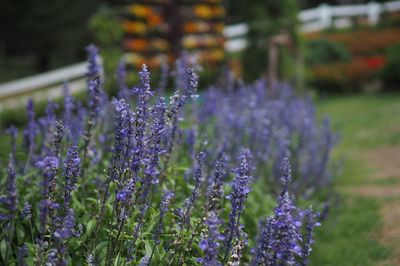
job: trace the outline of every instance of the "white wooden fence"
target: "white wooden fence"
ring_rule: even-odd
[[[370,2],[365,4],[334,6],[323,4],[315,8],[299,11],[298,18],[301,24],[301,31],[305,33],[315,32],[330,28],[345,28],[351,26],[352,21],[351,18],[356,17],[365,17],[370,25],[378,24],[381,14],[391,12],[400,11],[400,1],[391,1],[380,4],[375,2]],[[227,39],[225,45],[226,50],[231,52],[240,51],[244,49],[247,43],[245,38],[248,31],[248,26],[244,23],[238,24],[226,27],[224,34]]]
[[[382,13],[398,11],[400,10],[400,1],[392,1],[390,2],[382,3],[370,2],[366,4],[335,6],[331,6],[324,4],[312,9],[304,10],[299,13],[299,19],[302,24],[302,32],[313,32],[333,27],[335,28],[348,27],[352,17],[365,17],[370,25],[374,25],[377,24]]]
[[[382,13],[389,12],[400,11],[400,1],[392,1],[380,4],[373,2],[365,4],[354,5],[332,6],[323,4],[318,7],[300,11],[298,17],[302,25],[301,30],[306,33],[318,31],[332,27],[337,28],[347,27],[351,25],[351,18],[364,16],[371,25],[377,24]],[[61,84],[66,80],[72,81],[71,88],[75,91],[85,88],[85,84],[84,79],[86,71],[86,63],[82,62],[77,64],[14,81],[0,84],[0,111],[5,105],[4,99],[14,98],[18,96],[30,94],[37,91],[41,92],[45,91],[46,97],[50,95],[60,95]],[[246,46],[246,35],[248,31],[248,26],[244,23],[240,23],[233,25],[227,26],[224,31],[224,35],[227,40],[225,44],[225,49],[230,52],[242,51]],[[38,97],[43,97],[44,93],[40,93]]]

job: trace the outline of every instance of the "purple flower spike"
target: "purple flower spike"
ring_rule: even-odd
[[[199,191],[201,183],[203,180],[203,174],[205,158],[205,154],[204,152],[200,152],[197,156],[196,169],[195,167],[193,179],[194,179],[194,187],[191,194],[188,198],[185,199],[184,206],[182,226],[187,225],[187,227],[190,223],[190,217],[193,210],[195,204],[199,196]]]
[[[281,169],[282,169],[281,181],[282,191],[278,201],[278,205],[274,211],[275,216],[265,220],[264,224],[261,224],[261,232],[258,238],[256,247],[254,251],[254,256],[251,265],[294,265],[304,256],[301,244],[303,242],[301,234],[301,221],[297,217],[299,216],[296,208],[293,204],[288,191],[288,184],[291,179],[289,159],[284,157]]]
[[[116,78],[119,88],[118,97],[121,99],[129,99],[130,95],[130,93],[127,85],[126,84],[126,79],[127,75],[126,66],[125,62],[122,60],[118,63],[116,72],[115,74]]]
[[[73,236],[73,230],[75,226],[75,220],[74,213],[72,209],[69,209],[68,213],[67,214],[63,219],[62,223],[62,227],[58,229],[54,232],[54,237],[59,240],[62,241],[67,239]]]
[[[68,209],[71,198],[71,193],[75,188],[76,190],[76,184],[81,172],[81,159],[80,159],[77,146],[70,146],[72,147],[68,150],[66,158],[63,165],[63,169],[65,178],[65,184],[64,205],[66,209]]]
[[[8,211],[8,213],[6,214],[0,215],[0,221],[2,220],[6,220],[10,221],[14,219],[16,215],[18,206],[18,197],[16,185],[16,173],[13,156],[10,153],[10,157],[8,167],[8,173],[7,188],[6,190],[7,196],[3,197],[0,198],[0,203],[3,203]]]
[[[32,216],[31,207],[31,205],[27,202],[25,202],[24,205],[23,211],[21,213],[21,218],[23,219],[30,220]]]
[[[202,239],[199,245],[201,249],[202,249],[204,253],[204,257],[199,260],[202,265],[209,266],[218,266],[222,265],[218,258],[218,254],[221,243],[224,239],[223,235],[220,232],[219,228],[222,223],[214,211],[211,211],[208,215],[206,222],[208,230],[207,237]]]
[[[24,131],[24,136],[25,144],[27,148],[28,152],[28,157],[26,166],[28,166],[30,162],[30,160],[33,155],[34,151],[36,147],[36,137],[38,133],[38,127],[37,123],[35,119],[34,105],[32,99],[29,99],[27,103],[26,109],[28,118],[28,122],[26,127]]]
[[[321,224],[315,220],[319,218],[319,213],[313,211],[311,207],[310,207],[303,213],[306,232],[303,242],[303,253],[302,251],[303,260],[302,265],[305,266],[309,264],[309,257],[311,253],[312,249],[311,246],[314,241],[313,236],[313,232],[314,228],[320,226]]]
[[[239,224],[240,216],[244,210],[244,204],[250,190],[250,184],[252,180],[250,173],[250,166],[248,160],[249,155],[248,152],[243,152],[240,156],[241,162],[240,166],[232,171],[236,174],[236,176],[232,184],[232,193],[226,197],[231,201],[232,208],[229,216],[229,220],[226,245],[227,249],[225,257],[229,254],[233,240],[239,237]]]
[[[153,238],[156,244],[160,244],[160,239],[159,237],[162,232],[163,228],[163,220],[165,216],[168,211],[169,205],[171,201],[174,196],[174,193],[168,190],[164,190],[164,192],[160,205],[160,216],[158,226],[154,234]]]
[[[103,75],[103,70],[100,61],[99,49],[93,44],[90,45],[86,47],[88,65],[87,74],[88,79],[90,80],[95,78],[99,78]]]
[[[11,153],[15,161],[16,157],[16,144],[18,133],[18,129],[14,126],[13,125],[7,129],[7,133],[11,136]]]
[[[193,68],[188,68],[187,71],[188,79],[188,83],[187,90],[188,88],[187,95],[189,97],[195,96],[196,92],[197,92],[198,84],[198,76],[195,72]]]

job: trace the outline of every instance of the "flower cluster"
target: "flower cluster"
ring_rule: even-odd
[[[319,199],[329,200],[322,188],[328,188],[332,181],[328,167],[335,138],[327,121],[320,125],[317,121],[312,103],[309,99],[296,96],[288,84],[279,84],[280,88],[270,89],[264,79],[247,85],[230,77],[226,88],[216,85],[205,91],[198,92],[199,80],[196,66],[191,65],[186,55],[179,59],[174,70],[165,68],[159,87],[163,97],[155,97],[149,69],[144,64],[139,73],[139,84],[130,89],[125,82],[126,66],[121,63],[117,72],[117,79],[120,92],[117,97],[110,99],[103,90],[104,76],[97,47],[88,46],[87,102],[81,102],[72,96],[66,83],[64,87],[64,103],[61,107],[49,101],[43,117],[35,113],[32,99],[27,104],[27,123],[23,131],[23,144],[19,143],[16,128],[9,129],[10,145],[10,157],[8,170],[0,173],[1,184],[6,184],[0,191],[0,217],[2,253],[0,265],[29,265],[32,261],[39,265],[244,265],[308,265],[314,228],[319,225],[317,213],[310,209],[304,210],[300,199],[305,198],[318,206],[327,204]],[[274,209],[260,202],[258,196],[268,194],[265,201],[276,198],[277,203]],[[175,91],[171,97],[165,97],[171,76],[175,79]],[[313,197],[316,191],[321,192],[318,198]],[[262,220],[257,231],[257,220]]]

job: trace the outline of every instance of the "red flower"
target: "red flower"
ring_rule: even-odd
[[[369,67],[367,68],[374,69],[379,69],[383,68],[386,62],[386,59],[382,56],[371,56],[373,57],[368,57],[364,59],[364,63]]]

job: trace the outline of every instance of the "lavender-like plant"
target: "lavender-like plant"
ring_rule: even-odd
[[[241,162],[239,167],[234,170],[236,176],[232,184],[232,190],[231,194],[227,196],[231,203],[231,211],[229,217],[228,227],[226,231],[226,244],[225,242],[226,250],[224,260],[225,261],[231,250],[232,246],[232,241],[237,241],[240,235],[239,233],[240,223],[240,217],[245,208],[244,204],[247,197],[250,191],[250,184],[252,180],[252,176],[250,174],[250,166],[248,161],[249,157],[248,152],[243,152],[239,158]]]

